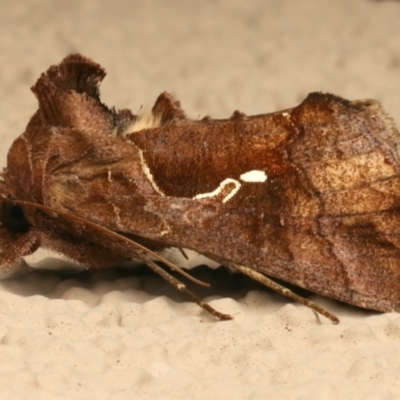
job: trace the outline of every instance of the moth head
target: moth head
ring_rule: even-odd
[[[0,207],[0,217],[1,227],[11,233],[16,234],[24,234],[29,232],[32,226],[25,214],[25,212],[21,205],[17,204],[11,202],[3,201]]]
[[[38,238],[33,228],[32,222],[28,218],[23,206],[14,203],[10,200],[4,199],[0,201],[0,268],[5,268],[10,267],[17,263],[21,258],[34,252],[39,246]]]
[[[79,244],[73,242],[71,231],[79,231],[84,224],[80,222],[80,226],[76,229],[73,218],[61,217],[53,211],[52,197],[54,193],[49,188],[49,177],[54,169],[59,168],[77,158],[91,146],[91,133],[101,131],[105,135],[114,135],[136,117],[126,111],[119,113],[101,103],[99,95],[99,85],[105,74],[104,69],[96,63],[82,56],[75,54],[67,57],[58,65],[50,67],[38,80],[32,89],[38,100],[39,108],[29,122],[23,134],[14,141],[7,155],[7,166],[0,174],[0,268],[12,265],[22,257],[31,253],[41,246],[56,250],[61,253],[69,253],[70,257],[90,265],[88,253],[101,253],[97,248],[93,251],[93,244],[83,244],[79,250]]]
[[[21,172],[25,166],[21,161],[19,168],[15,165],[11,168],[6,168],[0,175],[0,267],[5,267],[10,266],[16,262],[22,257],[33,252],[38,247],[33,245],[38,240],[32,240],[34,234],[31,230],[35,224],[36,212],[33,208],[28,208],[23,205],[18,203],[19,200],[33,198],[33,193],[30,189],[22,197],[21,192],[25,187],[31,176],[30,171]],[[9,157],[9,163],[14,157]],[[13,152],[13,145],[10,151]],[[19,177],[13,178],[14,175]]]

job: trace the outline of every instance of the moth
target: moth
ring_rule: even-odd
[[[105,75],[105,69],[89,59],[77,54],[66,57],[58,66],[51,66],[38,80],[32,89],[40,104],[23,133],[12,143],[0,181],[0,230],[1,268],[7,268],[41,246],[56,251],[89,268],[106,268],[134,259],[143,262],[218,319],[232,318],[214,309],[167,270],[171,268],[188,277],[186,273],[163,258],[165,248],[191,249],[308,306],[337,323],[338,318],[316,304],[297,295],[270,278],[277,278],[322,295],[364,308],[385,312],[400,311],[400,134],[377,100],[349,101],[330,94],[312,93],[297,107],[274,113],[251,116],[235,111],[230,118],[218,120],[207,117],[197,120],[187,118],[178,101],[164,91],[149,112],[135,115],[130,111],[110,108],[100,101],[99,85]],[[166,267],[162,267],[154,261],[163,261]]]

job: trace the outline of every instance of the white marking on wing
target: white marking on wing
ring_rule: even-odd
[[[148,180],[156,192],[162,196],[166,196],[165,195],[155,182],[152,174],[144,158],[143,153],[141,149],[138,149],[140,157],[140,159],[142,170]]]
[[[120,217],[120,210],[116,205],[112,204],[113,209],[117,219],[118,224],[119,223],[121,222]]]
[[[242,174],[241,176],[240,174],[240,179],[245,182],[264,182],[267,180],[267,176],[265,172],[260,170],[253,170]]]
[[[282,116],[288,119],[292,118],[291,117],[289,113],[285,112],[284,113],[283,111]]]
[[[117,219],[117,222],[120,223],[120,210],[116,205],[112,203],[113,210],[115,215]],[[112,173],[110,168],[108,168],[107,171],[107,179],[110,184],[112,184]]]
[[[224,203],[228,201],[237,193],[241,186],[240,182],[234,179],[230,178],[226,178],[226,179],[222,181],[218,187],[214,191],[197,195],[192,198],[195,200],[197,200],[205,198],[210,198],[218,196],[223,190],[226,185],[232,183],[236,186],[223,198],[222,202]]]
[[[171,232],[171,228],[168,223],[164,220],[163,219],[164,226],[165,224],[165,229],[161,230],[159,234],[160,236],[164,236],[170,233]]]

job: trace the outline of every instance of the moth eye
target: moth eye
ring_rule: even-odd
[[[28,231],[31,226],[29,222],[26,218],[23,210],[21,206],[15,204],[7,203],[3,203],[1,207],[0,218],[2,225],[7,229],[12,232],[19,233],[24,233]]]

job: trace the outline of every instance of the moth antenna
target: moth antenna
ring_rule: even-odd
[[[229,263],[229,266],[234,268],[245,275],[258,282],[262,284],[280,294],[305,305],[320,314],[331,320],[334,324],[338,324],[340,321],[337,317],[326,310],[317,304],[298,295],[293,292],[287,288],[275,282],[266,276],[250,268],[235,264]]]
[[[232,316],[220,312],[215,309],[187,288],[186,285],[181,282],[160,267],[153,261],[149,257],[145,262],[147,266],[155,272],[179,291],[189,297],[202,308],[208,312],[212,315],[221,320],[228,320],[232,319]],[[144,258],[148,257],[146,255]]]
[[[24,201],[14,200],[10,203],[28,206],[58,214],[59,215],[67,219],[79,222],[112,236],[133,246],[139,250],[140,258],[147,266],[182,293],[186,295],[201,307],[212,315],[221,320],[229,320],[233,318],[230,315],[221,313],[216,310],[187,288],[186,285],[181,282],[157,265],[149,256],[153,256],[193,282],[203,286],[209,287],[210,285],[191,276],[178,267],[166,260],[161,256],[136,242],[102,226],[75,215],[52,209],[46,206]]]
[[[187,273],[177,266],[170,262],[160,255],[140,244],[122,235],[102,226],[73,214],[53,209],[47,206],[29,202],[20,200],[8,199],[3,200],[13,204],[23,205],[50,212],[52,214],[56,214],[63,217],[68,220],[72,221],[79,222],[96,230],[104,233],[135,248],[139,251],[140,257],[148,259],[144,255],[150,255],[168,266],[173,270],[177,272],[192,282],[204,287],[210,287],[210,284],[197,279]],[[144,262],[148,262],[143,260],[142,260]]]

